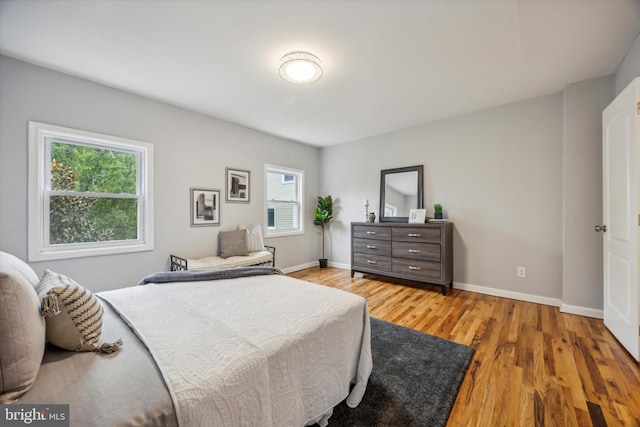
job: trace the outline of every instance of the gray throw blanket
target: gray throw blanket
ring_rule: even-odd
[[[273,267],[257,266],[223,269],[199,271],[166,271],[154,273],[142,279],[137,285],[143,285],[151,283],[165,283],[178,282],[201,281],[228,279],[261,275],[284,275],[284,273],[278,269]]]

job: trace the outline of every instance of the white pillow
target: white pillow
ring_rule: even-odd
[[[249,252],[261,251],[265,250],[264,245],[263,238],[260,225],[254,225],[250,227],[239,225],[238,230],[245,229],[248,231],[247,236],[247,248]]]
[[[35,290],[38,280],[36,273],[25,263],[16,257],[4,252],[0,252],[0,404],[11,403],[31,388],[36,379],[43,356],[45,347],[45,322],[40,313],[40,304]]]

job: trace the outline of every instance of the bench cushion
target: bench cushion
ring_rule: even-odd
[[[259,264],[271,261],[273,256],[268,250],[250,252],[247,256],[232,256],[227,258],[223,258],[216,256],[207,257],[196,259],[188,259],[188,270],[204,270],[226,268],[231,268]]]

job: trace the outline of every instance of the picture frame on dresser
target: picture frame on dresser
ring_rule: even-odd
[[[426,215],[426,209],[410,209],[410,211],[408,219],[408,223],[425,223]]]

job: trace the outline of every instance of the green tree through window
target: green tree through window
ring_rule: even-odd
[[[132,153],[56,141],[51,143],[51,186],[52,194],[50,200],[50,244],[63,244],[137,239],[138,225],[138,202],[136,198],[126,197],[137,195],[137,155]]]

